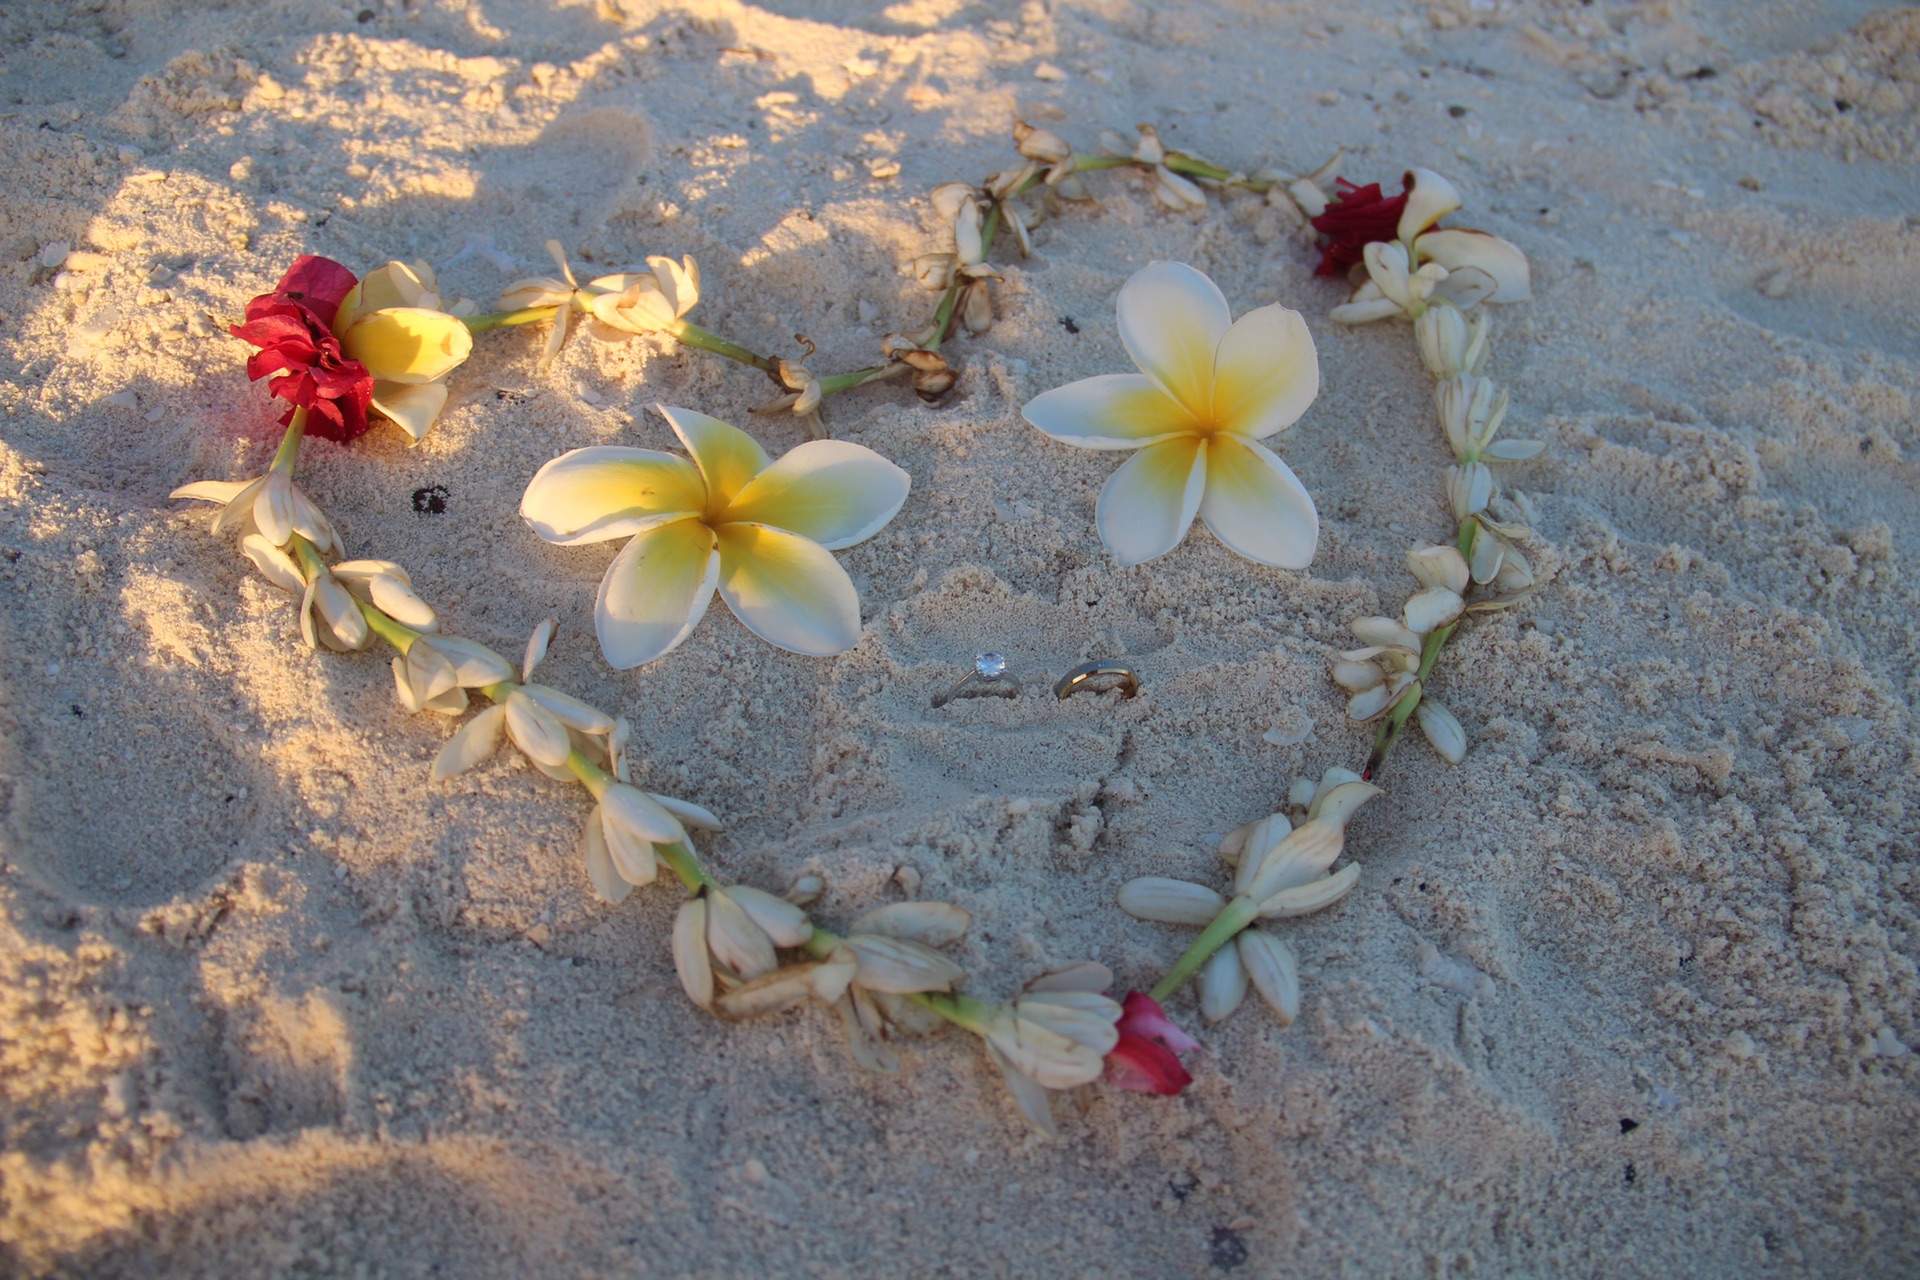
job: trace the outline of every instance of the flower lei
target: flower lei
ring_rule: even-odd
[[[476,696],[488,703],[446,741],[431,770],[436,784],[480,763],[507,741],[550,778],[583,787],[592,801],[579,846],[589,884],[612,904],[667,872],[687,893],[672,926],[671,955],[687,996],[728,1020],[766,1015],[815,999],[834,1010],[862,1067],[896,1070],[891,1040],[950,1024],[978,1036],[1028,1122],[1053,1133],[1048,1093],[1108,1078],[1120,1089],[1172,1095],[1192,1081],[1179,1057],[1198,1047],[1158,1003],[1197,977],[1202,1016],[1218,1022],[1256,989],[1284,1025],[1299,1013],[1299,962],[1269,923],[1329,907],[1357,883],[1358,863],[1334,871],[1351,821],[1409,720],[1450,763],[1467,749],[1461,722],[1426,692],[1446,644],[1469,613],[1510,607],[1538,588],[1523,552],[1525,499],[1499,500],[1490,468],[1536,455],[1539,443],[1496,440],[1508,394],[1484,375],[1491,351],[1484,304],[1525,301],[1531,288],[1525,256],[1497,236],[1436,224],[1462,202],[1445,178],[1416,168],[1397,197],[1339,179],[1331,199],[1323,187],[1342,157],[1307,175],[1231,172],[1164,145],[1150,125],[1133,141],[1104,133],[1101,155],[1078,155],[1059,135],[1016,122],[1017,167],[932,193],[954,247],[916,258],[913,274],[940,297],[925,328],[884,337],[882,362],[848,373],[817,375],[802,360],[763,356],[685,319],[699,301],[699,270],[690,258],[579,282],[556,241],[547,245],[561,274],[513,282],[495,314],[443,300],[429,267],[392,262],[360,278],[326,258],[301,256],[230,332],[256,347],[247,372],[287,405],[284,437],[264,476],[192,483],[172,495],[218,503],[214,534],[231,536],[267,580],[299,598],[298,623],[308,645],[346,652],[387,644],[398,698],[410,710],[461,716]],[[757,635],[797,653],[844,653],[859,640],[858,599],[831,552],[873,536],[900,510],[909,478],[870,449],[826,439],[820,411],[830,396],[896,378],[935,403],[957,380],[943,347],[959,329],[978,337],[993,325],[991,249],[1002,230],[1026,253],[1032,229],[1087,193],[1082,174],[1132,168],[1170,211],[1202,206],[1209,192],[1247,192],[1294,211],[1325,238],[1319,273],[1353,272],[1359,283],[1334,320],[1410,319],[1454,462],[1444,486],[1458,531],[1453,544],[1412,547],[1407,565],[1420,585],[1397,618],[1361,617],[1351,625],[1362,645],[1332,662],[1353,722],[1379,724],[1366,766],[1294,783],[1283,810],[1238,828],[1221,842],[1232,896],[1203,884],[1146,876],[1122,886],[1118,905],[1139,919],[1201,928],[1201,934],[1152,989],[1113,1000],[1107,968],[1087,961],[1034,977],[1013,1000],[992,1004],[956,989],[967,975],[941,951],[965,935],[970,914],[949,902],[891,903],[831,931],[808,913],[825,886],[806,875],[781,894],[724,880],[697,853],[693,835],[722,825],[706,808],[636,786],[628,759],[629,722],[533,679],[555,630],[551,618],[537,626],[519,663],[447,631],[397,562],[350,559],[326,514],[293,480],[306,434],[348,445],[384,418],[419,440],[447,403],[446,381],[485,331],[546,322],[545,365],[575,330],[609,341],[651,332],[763,371],[780,393],[754,412],[797,414],[815,438],[773,461],[747,433],[691,410],[661,407],[689,456],[601,445],[555,458],[530,483],[521,512],[538,535],[557,544],[629,538],[608,569],[595,608],[602,649],[616,668],[657,660],[686,638],[716,592]],[[1262,563],[1305,568],[1318,533],[1311,497],[1261,439],[1292,425],[1318,390],[1313,344],[1297,312],[1267,306],[1232,322],[1217,288],[1192,268],[1155,263],[1121,291],[1121,333],[1140,370],[1044,392],[1024,412],[1055,440],[1084,447],[1138,450],[1102,491],[1101,537],[1125,564],[1169,551],[1198,515],[1230,549]]]

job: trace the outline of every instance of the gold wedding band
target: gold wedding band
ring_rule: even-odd
[[[1129,666],[1120,662],[1095,660],[1083,663],[1069,671],[1052,687],[1057,699],[1064,700],[1092,680],[1104,676],[1120,677],[1122,683],[1117,686],[1128,698],[1135,696],[1141,687],[1137,673]]]

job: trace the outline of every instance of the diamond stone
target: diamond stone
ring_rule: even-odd
[[[975,670],[978,675],[986,679],[995,679],[1006,673],[1007,661],[1003,654],[996,652],[981,652],[976,655]]]

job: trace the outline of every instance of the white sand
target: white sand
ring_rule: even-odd
[[[479,0],[209,6],[98,0],[0,10],[0,815],[0,1271],[28,1275],[1864,1276],[1915,1270],[1920,818],[1912,699],[1920,686],[1916,397],[1920,392],[1920,11],[1776,0],[1153,5],[1126,0],[593,4]],[[384,659],[309,653],[288,604],[167,491],[260,470],[278,433],[224,326],[298,254],[449,261],[478,236],[518,267],[468,254],[442,277],[486,301],[555,234],[598,267],[690,251],[706,273],[697,321],[765,350],[809,333],[822,370],[855,368],[930,304],[898,266],[939,241],[926,190],[1002,167],[1015,109],[1091,148],[1099,130],[1156,120],[1170,142],[1234,167],[1315,165],[1341,144],[1361,182],[1426,164],[1461,182],[1467,215],[1532,255],[1538,300],[1499,314],[1495,371],[1547,456],[1511,474],[1540,509],[1538,605],[1470,628],[1434,684],[1475,744],[1459,769],[1411,741],[1350,833],[1362,885],[1341,907],[1287,926],[1307,987],[1302,1021],[1284,1032],[1256,1007],[1211,1030],[1180,1099],[1085,1089],[1060,1101],[1061,1140],[1029,1137],[970,1037],[908,1043],[898,1077],[857,1076],[831,1018],[812,1010],[740,1028],[707,1020],[678,993],[666,949],[670,889],[597,905],[576,859],[581,795],[502,759],[440,787],[425,772],[448,727],[397,707]],[[1276,807],[1292,775],[1365,757],[1325,668],[1352,615],[1398,606],[1407,543],[1446,535],[1440,442],[1405,328],[1338,329],[1298,223],[1248,196],[1171,217],[1128,175],[1096,175],[1101,202],[1040,229],[1033,260],[1008,259],[993,333],[953,345],[966,374],[944,409],[883,386],[831,402],[831,427],[904,465],[914,494],[886,532],[847,554],[870,624],[858,651],[828,662],[774,652],[716,607],[683,649],[638,673],[610,673],[591,639],[591,591],[613,549],[546,547],[514,515],[527,476],[566,447],[668,441],[656,399],[748,424],[760,376],[653,340],[608,347],[580,337],[538,374],[538,332],[483,337],[444,420],[417,450],[385,428],[351,451],[310,444],[301,473],[358,554],[402,559],[454,629],[513,653],[537,618],[561,618],[549,681],[634,718],[643,780],[728,819],[706,851],[727,874],[774,888],[817,871],[829,924],[907,891],[968,907],[970,990],[1002,998],[1046,964],[1092,956],[1145,986],[1187,938],[1122,916],[1113,890],[1135,874],[1217,875],[1216,834]],[[1323,553],[1309,574],[1254,567],[1197,532],[1164,560],[1117,571],[1092,530],[1092,499],[1117,458],[1054,446],[1018,418],[1025,398],[1124,363],[1111,300],[1131,269],[1157,257],[1202,267],[1240,310],[1278,300],[1305,311],[1320,349],[1325,391],[1279,446],[1320,500]],[[1004,647],[1024,671],[1124,653],[1147,678],[1141,698],[976,698],[927,707],[977,647]],[[802,438],[791,421],[750,424],[777,451]],[[61,242],[84,255],[53,279],[40,255]],[[445,513],[415,515],[414,491],[439,485]]]

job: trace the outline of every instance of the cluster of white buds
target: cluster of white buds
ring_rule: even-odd
[[[1330,317],[1338,323],[1359,324],[1396,316],[1417,319],[1436,303],[1446,302],[1464,312],[1483,302],[1506,304],[1524,301],[1531,297],[1530,267],[1522,251],[1512,243],[1488,233],[1464,228],[1436,228],[1437,221],[1463,206],[1460,192],[1447,178],[1427,169],[1413,169],[1405,175],[1405,195],[1392,239],[1368,242],[1362,251],[1367,278],[1346,303],[1333,309]]]
[[[447,688],[484,688],[495,701],[466,724],[442,747],[431,773],[435,781],[458,775],[494,754],[505,736],[542,772],[561,781],[577,779],[569,762],[576,751],[597,764],[604,760],[617,778],[625,779],[624,745],[629,731],[627,722],[561,691],[531,680],[555,625],[549,618],[534,629],[517,684],[510,664],[498,654],[472,642],[436,635],[423,635],[410,642],[404,661],[396,660],[395,674],[402,701],[410,706],[429,685],[415,685],[414,650],[425,647],[429,655],[418,664],[420,669],[441,672],[434,684],[445,684],[442,661],[454,672],[455,684]]]
[[[265,475],[246,482],[200,481],[175,489],[169,497],[213,502],[222,506],[211,527],[214,534],[240,533],[240,550],[270,583],[300,597],[300,624],[303,637],[310,646],[344,652],[364,649],[374,638],[355,598],[318,557],[342,550],[338,535],[322,510],[293,482],[290,473],[277,465]],[[310,546],[311,554],[297,559],[290,551],[298,538]]]
[[[1277,205],[1283,200],[1288,201],[1308,219],[1317,217],[1326,211],[1329,203],[1325,185],[1335,177],[1346,153],[1343,147],[1319,167],[1305,174],[1297,175],[1280,169],[1264,168],[1256,171],[1250,176],[1253,183],[1266,185],[1268,204]]]
[[[238,532],[244,538],[257,535],[267,547],[278,550],[287,546],[296,534],[310,541],[321,554],[339,553],[342,547],[328,518],[284,470],[275,469],[260,477],[246,481],[199,481],[172,490],[170,498],[214,502],[221,507],[210,529],[215,536]]]
[[[1231,900],[1207,885],[1161,877],[1143,877],[1128,882],[1119,892],[1119,906],[1138,919],[1207,929],[1229,916],[1229,938],[1206,958],[1196,974],[1203,1016],[1216,1023],[1239,1009],[1250,987],[1259,991],[1284,1026],[1297,1018],[1300,998],[1297,961],[1285,943],[1271,933],[1250,927],[1257,920],[1275,920],[1310,914],[1341,900],[1358,880],[1359,866],[1351,863],[1336,873],[1329,869],[1343,851],[1345,827],[1357,809],[1380,791],[1347,769],[1330,768],[1319,781],[1298,779],[1288,797],[1299,821],[1282,812],[1242,826],[1221,840],[1220,855],[1235,870]]]
[[[1101,148],[1110,156],[1130,159],[1150,176],[1154,196],[1164,207],[1177,212],[1205,207],[1206,199],[1203,190],[1193,181],[1168,167],[1169,152],[1160,139],[1156,127],[1147,123],[1136,126],[1139,136],[1137,141],[1130,143],[1123,136],[1111,131],[1103,131],[1100,136]]]
[[[806,347],[806,355],[800,360],[791,360],[781,357],[774,358],[772,376],[785,389],[785,393],[766,403],[754,407],[749,411],[757,415],[790,413],[805,420],[814,439],[823,435],[819,425],[818,411],[824,395],[824,386],[802,360],[813,358],[816,347],[804,334],[796,334],[795,339]]]
[[[979,1008],[966,1025],[983,1039],[989,1058],[999,1069],[1019,1110],[1031,1126],[1049,1137],[1056,1133],[1047,1091],[1070,1089],[1099,1079],[1105,1067],[1105,1057],[1119,1043],[1122,1006],[1104,993],[1114,981],[1111,972],[1098,963],[1084,962],[1053,971],[1029,982],[1018,997],[1006,1005]]]
[[[1410,549],[1406,563],[1423,588],[1408,599],[1399,619],[1373,615],[1353,620],[1350,627],[1364,647],[1337,654],[1331,674],[1336,683],[1351,693],[1347,716],[1356,723],[1373,722],[1408,700],[1428,739],[1445,759],[1456,764],[1465,756],[1465,733],[1456,717],[1424,692],[1420,678],[1430,635],[1455,624],[1465,611],[1469,576],[1467,561],[1454,546],[1424,545]]]
[[[916,274],[925,282],[944,291],[959,281],[961,288],[954,312],[970,334],[977,336],[990,330],[993,320],[989,282],[1002,277],[986,260],[985,209],[999,203],[1002,223],[1019,229],[1016,234],[1025,244],[1025,227],[1010,202],[963,183],[948,183],[934,189],[930,196],[936,213],[953,228],[956,248],[944,270],[938,263],[922,269],[925,258],[916,261]]]
[[[911,370],[912,385],[921,399],[930,403],[938,401],[956,382],[957,374],[938,351],[926,349],[921,343],[897,334],[888,334],[881,345],[889,361],[904,365]]]
[[[1456,460],[1445,473],[1445,492],[1460,533],[1456,545],[1417,545],[1409,551],[1406,564],[1422,588],[1406,601],[1401,618],[1363,617],[1350,624],[1363,647],[1335,655],[1332,679],[1350,694],[1348,717],[1359,724],[1391,717],[1388,733],[1412,717],[1439,754],[1451,764],[1463,760],[1468,745],[1464,725],[1423,686],[1441,647],[1464,614],[1510,607],[1535,591],[1534,568],[1516,544],[1532,536],[1526,525],[1493,514],[1498,498],[1492,466],[1529,460],[1545,449],[1539,441],[1496,439],[1508,409],[1508,392],[1484,374],[1492,354],[1486,313],[1468,318],[1458,305],[1435,301],[1414,318],[1414,337],[1422,363],[1437,380],[1434,400],[1437,418]],[[1475,587],[1488,588],[1490,593],[1468,601]]]
[[[1018,153],[1033,165],[1044,184],[1071,198],[1084,197],[1084,190],[1079,182],[1075,154],[1070,144],[1054,132],[1029,125],[1025,121],[1016,119],[1013,126],[1013,139]]]
[[[610,341],[670,329],[699,302],[699,267],[689,255],[677,263],[661,255],[647,258],[648,271],[619,273],[596,277],[583,286],[577,281],[558,240],[548,240],[545,245],[564,278],[534,277],[513,281],[501,295],[499,306],[508,311],[555,306],[554,321],[538,364],[542,367],[551,362],[564,343],[572,313],[578,312],[596,321],[595,336]]]
[[[808,947],[815,958],[783,966],[716,996],[712,1008],[723,1016],[740,1019],[784,1011],[811,998],[828,1006],[840,1017],[855,1061],[865,1069],[892,1073],[899,1065],[886,1040],[901,1034],[922,1034],[937,1027],[944,1019],[908,998],[922,993],[948,993],[965,972],[935,948],[959,942],[971,922],[967,912],[952,904],[928,901],[885,905],[861,916],[844,938],[809,929],[809,936],[792,945]]]

